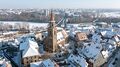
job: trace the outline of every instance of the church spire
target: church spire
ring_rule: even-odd
[[[48,30],[48,36],[45,48],[45,50],[49,52],[53,52],[57,51],[58,47],[57,49],[57,30],[54,18],[54,15],[52,11],[51,11],[50,15],[49,19],[50,18]]]
[[[55,22],[55,18],[54,17],[53,11],[51,11],[50,18],[50,22]]]

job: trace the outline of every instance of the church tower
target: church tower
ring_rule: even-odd
[[[45,46],[45,50],[48,52],[55,52],[57,49],[57,31],[55,22],[54,17],[54,15],[52,11],[51,11],[49,24],[48,27],[48,33],[47,42],[46,43],[48,44],[44,44],[47,46]]]

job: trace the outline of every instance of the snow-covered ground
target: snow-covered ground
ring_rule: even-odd
[[[119,18],[120,17],[120,13],[118,12],[104,12],[106,13],[102,13],[100,14],[106,17],[117,18]]]
[[[48,23],[39,23],[29,22],[17,21],[0,21],[0,23],[4,23],[12,25],[16,25],[14,24],[18,23],[22,24],[23,23],[28,23],[30,27],[30,28],[35,27],[47,27],[48,25]]]

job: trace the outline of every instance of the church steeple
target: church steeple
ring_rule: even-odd
[[[53,12],[51,10],[50,17],[50,18],[48,30],[48,36],[47,40],[48,40],[46,43],[45,50],[49,52],[55,52],[57,49],[57,31],[55,23],[54,16]]]
[[[52,10],[51,12],[50,15],[49,27],[54,28],[56,26],[55,21],[54,15]]]
[[[51,11],[50,18],[50,22],[55,22],[55,18],[54,17],[53,11]]]

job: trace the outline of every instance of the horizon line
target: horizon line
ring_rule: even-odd
[[[118,9],[119,11],[120,8],[0,8],[1,9]]]

